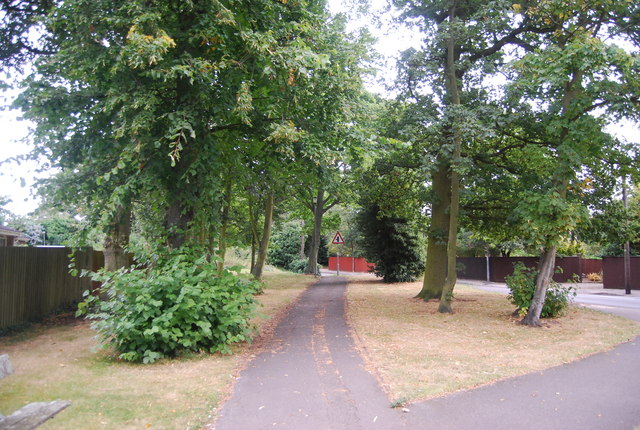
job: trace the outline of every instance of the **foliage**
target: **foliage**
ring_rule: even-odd
[[[382,277],[384,281],[389,283],[398,282],[409,282],[414,281],[424,272],[424,262],[419,239],[415,225],[400,217],[394,217],[382,214],[380,208],[374,204],[362,209],[357,218],[364,237],[363,243],[365,257],[370,262],[375,263],[375,272],[377,276]]]
[[[301,260],[304,261],[301,257],[300,253],[302,229],[298,224],[289,223],[282,226],[280,230],[274,232],[271,243],[268,255],[269,264],[294,272],[301,273],[297,268],[298,264],[294,264]]]
[[[303,228],[297,223],[285,223],[274,232],[269,250],[268,258],[269,264],[296,273],[303,273],[308,262],[305,258],[301,258],[301,235],[305,234],[304,243],[304,255],[308,256],[311,239],[311,235],[306,235]],[[328,264],[328,256],[327,237],[321,234],[318,255],[318,265],[324,265]]]
[[[524,316],[527,312],[531,304],[534,294],[536,286],[536,270],[532,268],[527,268],[521,262],[515,264],[513,273],[505,278],[510,293],[508,297],[512,304],[517,305],[517,312],[520,316]],[[576,289],[574,285],[564,286],[552,281],[547,289],[544,303],[541,314],[541,318],[553,318],[561,315],[576,295]]]
[[[598,206],[594,209],[589,223],[582,228],[580,232],[584,240],[600,246],[598,255],[603,256],[622,256],[624,243],[629,240],[631,255],[640,255],[640,199],[637,192],[638,188],[634,187],[634,193],[628,200],[628,209],[624,207],[623,202],[609,198],[603,199]]]
[[[9,198],[10,197],[0,195],[0,225],[6,225],[8,221],[12,219],[14,216],[12,212],[8,209],[5,207],[13,201]]]
[[[86,300],[80,304],[78,314],[85,314],[94,321],[93,326],[99,333],[101,338],[116,349],[122,360],[149,363],[187,351],[230,352],[229,344],[250,340],[253,328],[249,321],[255,306],[253,296],[259,290],[259,284],[240,277],[226,270],[218,278],[216,262],[207,259],[199,249],[182,249],[129,269],[124,269],[114,272],[99,272],[93,275],[93,280],[102,282],[102,287],[93,294],[85,292]]]
[[[588,273],[590,274],[586,274],[585,276],[589,281],[596,282],[602,282],[603,280],[603,278],[602,273]]]
[[[304,273],[306,268],[309,262],[305,259],[299,259],[299,258],[290,261],[286,268],[288,270],[295,273]]]

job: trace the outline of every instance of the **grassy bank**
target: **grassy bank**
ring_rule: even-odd
[[[640,334],[640,325],[632,321],[606,314],[572,306],[564,317],[545,321],[544,328],[536,329],[521,326],[511,315],[514,308],[503,295],[485,292],[469,287],[457,286],[453,303],[454,314],[438,314],[437,309],[438,303],[411,298],[420,291],[421,282],[386,285],[372,277],[368,279],[355,279],[350,283],[348,293],[348,314],[366,358],[383,383],[391,399],[398,403],[426,399],[567,363],[594,353],[607,350]]]
[[[97,343],[88,323],[70,318],[35,326],[17,335],[0,339],[0,354],[8,353],[16,372],[0,383],[0,413],[7,415],[29,402],[63,399],[72,401],[71,406],[40,428],[45,429],[138,429],[142,428],[171,429],[198,428],[209,421],[214,409],[227,393],[234,376],[249,356],[252,346],[246,344],[235,346],[235,355],[196,355],[175,360],[164,360],[152,365],[139,365],[113,361],[106,351],[96,351]],[[280,272],[265,273],[266,292],[256,299],[263,304],[255,321],[261,328],[261,332],[269,333],[274,321],[299,294],[302,290],[316,280],[311,277]]]

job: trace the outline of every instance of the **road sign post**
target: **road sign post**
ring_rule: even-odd
[[[344,245],[344,239],[340,233],[341,232],[337,231],[332,241],[332,244],[339,245]],[[337,276],[341,275],[340,274],[340,248],[338,248],[337,255]]]

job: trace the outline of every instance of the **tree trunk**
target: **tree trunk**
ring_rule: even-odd
[[[108,271],[114,271],[129,265],[128,257],[124,249],[129,241],[131,225],[131,202],[127,202],[119,207],[112,221],[109,226],[109,230],[104,241],[104,268]]]
[[[168,244],[171,249],[177,249],[184,245],[187,239],[187,232],[190,224],[193,220],[194,216],[193,208],[185,206],[179,198],[176,198],[168,209],[167,212],[166,224],[168,233]]]
[[[256,247],[258,242],[257,223],[256,217],[253,211],[254,206],[252,197],[250,192],[249,194],[248,199],[248,206],[249,220],[251,232],[251,258],[250,273],[253,273],[255,265],[256,259]]]
[[[442,292],[447,274],[447,245],[449,226],[449,216],[448,209],[450,205],[450,196],[451,184],[446,163],[443,162],[438,169],[432,176],[432,187],[435,195],[432,204],[431,224],[429,230],[424,278],[422,289],[416,297],[428,300],[441,297]]]
[[[308,274],[316,274],[318,255],[320,244],[321,228],[324,211],[324,190],[319,188],[317,195],[317,202],[313,205],[314,213],[314,225],[310,247],[307,267],[305,273]]]
[[[541,325],[540,321],[540,317],[546,296],[546,292],[551,281],[555,267],[556,248],[555,244],[554,237],[549,237],[542,257],[538,269],[538,273],[536,279],[536,288],[534,293],[534,297],[526,315],[521,324],[537,327]],[[571,79],[565,83],[562,104],[562,116],[566,119],[574,116],[573,109],[573,104],[579,96],[582,90],[581,84],[583,77],[583,72],[579,70],[574,70]],[[556,171],[552,179],[552,183],[557,190],[559,195],[562,199],[566,199],[569,183],[568,172],[573,172],[572,168],[566,168],[572,165],[572,163],[563,152],[559,151],[556,162],[557,166]],[[561,143],[569,136],[569,126],[565,125],[560,132],[558,141]]]
[[[457,259],[457,230],[459,207],[459,176],[453,166],[451,173],[451,189],[450,222],[447,249],[447,275],[445,284],[441,296],[438,312],[445,313],[452,313],[451,303],[453,295],[453,290],[457,281],[457,273],[456,269]],[[460,157],[460,146],[458,141],[455,152],[455,156]],[[459,137],[456,138],[459,142]]]
[[[264,267],[266,261],[272,226],[274,203],[274,196],[273,192],[269,192],[266,199],[265,206],[265,217],[262,237],[259,243],[259,247],[255,264],[251,273],[255,279],[260,280],[262,276]]]
[[[447,278],[442,293],[438,311],[442,313],[452,313],[451,303],[453,292],[457,279],[456,267],[457,257],[457,233],[459,206],[459,196],[460,186],[459,175],[456,169],[461,155],[461,138],[458,124],[451,124],[451,136],[454,149],[453,154],[450,171],[451,189],[451,198],[449,216],[449,227],[447,247]],[[458,84],[456,72],[456,48],[454,35],[450,34],[447,41],[447,61],[445,71],[448,93],[451,105],[455,108],[461,104]],[[455,3],[450,10],[450,21],[452,21],[456,13]],[[454,117],[454,121],[459,120]]]
[[[229,220],[229,216],[232,199],[232,184],[229,179],[225,186],[224,206],[222,211],[221,220],[221,226],[218,247],[218,256],[220,259],[218,263],[218,276],[221,276],[224,269],[224,265],[227,247],[227,231]]]
[[[556,247],[552,245],[545,249],[538,267],[538,273],[536,279],[536,286],[534,296],[525,318],[521,322],[521,324],[532,326],[541,326],[540,319],[541,312],[544,304],[547,289],[553,276],[555,265]]]

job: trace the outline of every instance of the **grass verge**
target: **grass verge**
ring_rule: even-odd
[[[412,297],[420,291],[421,283],[385,284],[373,278],[351,280],[348,291],[348,316],[364,355],[384,385],[392,402],[399,404],[426,399],[520,375],[542,370],[609,349],[640,334],[640,324],[623,318],[572,306],[563,317],[545,321],[544,328],[536,329],[521,326],[511,315],[514,308],[503,295],[483,291],[460,285],[456,287],[453,305],[455,314],[438,314],[436,301],[426,302]]]
[[[244,344],[235,346],[233,355],[195,355],[174,360],[164,360],[151,365],[129,364],[112,360],[105,350],[96,351],[97,344],[94,333],[87,322],[70,319],[65,324],[37,325],[16,335],[0,339],[0,354],[8,353],[16,372],[0,382],[0,413],[7,415],[30,402],[64,399],[72,402],[71,406],[43,425],[41,429],[139,429],[143,428],[158,429],[199,428],[211,420],[212,411],[225,396],[234,376],[243,365],[252,350],[252,345]],[[255,320],[263,332],[269,333],[276,319],[297,297],[302,290],[315,281],[315,278],[283,272],[265,272],[265,293],[257,298],[262,305]]]

